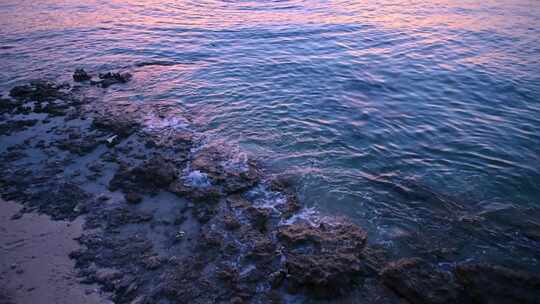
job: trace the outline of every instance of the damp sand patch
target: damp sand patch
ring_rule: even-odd
[[[48,216],[31,213],[19,214],[21,206],[15,203],[0,200],[2,211],[0,215],[0,283],[4,294],[0,294],[0,302],[23,304],[46,303],[69,304],[73,303],[90,304],[107,303],[100,293],[98,286],[80,284],[75,267],[75,262],[69,258],[69,254],[80,247],[75,239],[83,234],[82,219],[71,221],[53,221]]]

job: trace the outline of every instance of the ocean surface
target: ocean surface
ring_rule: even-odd
[[[258,160],[269,174],[282,174],[293,180],[307,218],[312,214],[346,216],[368,230],[371,243],[387,248],[399,256],[436,255],[442,264],[469,260],[494,261],[540,270],[540,2],[534,0],[468,1],[436,1],[262,0],[243,1],[87,0],[1,0],[0,5],[0,91],[5,91],[30,79],[45,78],[67,82],[76,67],[95,73],[110,70],[129,70],[135,79],[126,86],[109,87],[105,98],[129,100],[135,102],[176,101],[208,139],[237,144]]]

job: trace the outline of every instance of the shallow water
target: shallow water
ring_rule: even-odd
[[[135,79],[127,86],[109,88],[108,98],[145,102],[175,99],[210,140],[222,140],[237,143],[259,160],[269,172],[292,175],[303,204],[324,215],[345,215],[369,230],[371,241],[388,247],[400,255],[415,255],[452,246],[456,251],[442,255],[442,261],[479,260],[499,260],[528,267],[539,267],[539,242],[534,233],[540,231],[540,4],[536,1],[358,1],[335,0],[183,1],[135,0],[119,1],[4,0],[0,4],[0,87],[2,91],[31,78],[69,79],[76,66],[95,72],[113,69],[133,70]]]

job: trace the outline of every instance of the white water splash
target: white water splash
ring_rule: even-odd
[[[188,173],[185,178],[186,184],[193,187],[202,188],[209,187],[211,186],[211,182],[207,174],[202,172],[198,170],[195,170]]]
[[[246,193],[246,197],[251,201],[252,201],[254,206],[261,208],[271,209],[273,212],[281,213],[278,207],[285,205],[287,201],[287,199],[285,195],[279,192],[269,190],[267,186],[260,184],[255,187]]]
[[[150,132],[163,132],[172,131],[189,130],[189,121],[178,113],[172,113],[168,115],[160,115],[154,112],[148,112],[143,118],[143,127],[145,131]]]
[[[228,158],[224,161],[221,164],[225,171],[230,172],[244,173],[249,171],[248,158],[246,153],[242,152],[238,149],[232,149],[232,151],[227,154]]]
[[[282,226],[291,225],[301,221],[305,222],[314,227],[318,227],[322,224],[333,226],[341,222],[342,218],[338,217],[328,216],[323,216],[313,207],[309,207],[301,209],[302,210],[289,218],[285,220],[280,221],[279,225]]]

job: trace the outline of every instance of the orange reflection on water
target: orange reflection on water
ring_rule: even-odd
[[[417,30],[443,26],[453,29],[467,29],[474,30],[511,28],[515,23],[526,22],[517,18],[507,18],[504,14],[506,6],[514,6],[512,11],[515,15],[515,2],[496,2],[497,6],[488,1],[462,2],[448,0],[426,1],[370,1],[328,0],[252,1],[225,1],[209,0],[205,1],[125,0],[93,0],[89,1],[75,0],[46,0],[42,1],[24,0],[7,0],[0,4],[0,19],[1,31],[29,31],[73,28],[77,27],[113,29],[120,25],[137,31],[140,27],[161,28],[179,28],[221,30],[247,28],[262,26],[298,26],[343,24],[367,25],[404,30]],[[539,6],[530,1],[520,1],[519,6],[524,15],[530,16],[540,12]]]

